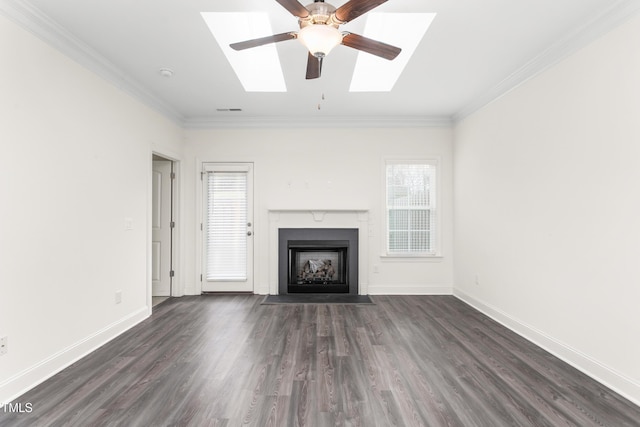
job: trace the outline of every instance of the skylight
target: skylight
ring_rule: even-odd
[[[287,91],[277,51],[274,43],[242,51],[235,51],[228,46],[232,43],[271,35],[273,34],[267,13],[257,12],[244,13],[240,12],[201,12],[202,16],[236,74],[247,92],[283,92]]]
[[[436,13],[369,13],[363,35],[376,40],[399,47],[403,50],[392,62],[364,52],[359,52],[350,87],[350,92],[378,92],[391,91],[397,80],[435,17]]]

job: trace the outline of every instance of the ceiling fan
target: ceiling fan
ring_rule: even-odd
[[[400,48],[356,34],[338,31],[339,26],[355,19],[388,0],[351,0],[336,9],[334,6],[321,0],[317,0],[305,7],[297,0],[275,0],[299,20],[300,31],[293,31],[231,44],[230,47],[237,51],[272,43],[295,39],[299,40],[309,49],[306,74],[306,79],[320,78],[323,59],[330,51],[334,47],[340,44],[378,56],[392,61],[401,52]]]

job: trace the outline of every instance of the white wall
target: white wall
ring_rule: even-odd
[[[452,252],[451,203],[452,197],[451,128],[421,128],[417,129],[252,129],[186,130],[185,159],[187,200],[201,199],[201,183],[199,177],[202,162],[254,162],[255,192],[255,227],[256,293],[268,293],[270,276],[268,232],[269,225],[268,210],[281,209],[345,209],[368,210],[370,225],[368,256],[368,290],[370,294],[383,293],[394,294],[451,293],[453,272]],[[389,260],[381,258],[384,226],[383,203],[383,160],[388,156],[404,158],[441,158],[442,259],[430,261]],[[185,255],[187,260],[187,292],[199,293],[200,287],[199,279],[200,233],[199,229],[200,203],[194,203],[194,213],[185,215],[194,222],[186,225],[189,234],[186,240],[195,242]],[[377,265],[379,273],[372,272]]]
[[[149,315],[147,246],[149,239],[148,214],[152,148],[178,153],[181,149],[181,129],[86,70],[0,15],[0,232],[0,336],[9,336],[9,353],[0,357],[0,402],[6,402],[90,350]],[[125,217],[133,220],[133,231],[124,231]],[[116,290],[122,290],[122,304],[115,304]]]
[[[640,193],[640,48],[640,17],[636,17],[567,59],[489,105],[456,126],[454,156],[455,294],[468,301],[634,400],[640,402]]]

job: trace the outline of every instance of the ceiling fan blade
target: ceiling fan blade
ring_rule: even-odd
[[[322,58],[319,58],[309,53],[308,58],[306,74],[306,79],[314,79],[319,78],[321,74],[322,64]]]
[[[396,58],[401,51],[401,49],[397,47],[352,33],[349,33],[343,37],[342,44],[349,47],[369,53],[389,60]]]
[[[255,47],[261,46],[266,44],[289,40],[297,38],[297,34],[294,32],[287,32],[255,39],[230,44],[230,47],[235,50],[242,50]]]
[[[299,18],[305,18],[309,15],[309,11],[300,3],[296,0],[275,0],[286,9],[293,15]]]
[[[387,1],[388,0],[351,0],[340,7],[339,6],[335,12],[335,16],[340,22],[345,23],[357,18],[358,17]]]

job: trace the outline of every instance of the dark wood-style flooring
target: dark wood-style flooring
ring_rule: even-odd
[[[0,414],[0,426],[314,426],[616,426],[640,426],[640,408],[493,321],[452,296],[375,296],[373,305],[259,305],[264,297],[249,294],[175,298],[158,306],[152,317],[16,400],[33,406],[31,414]]]

